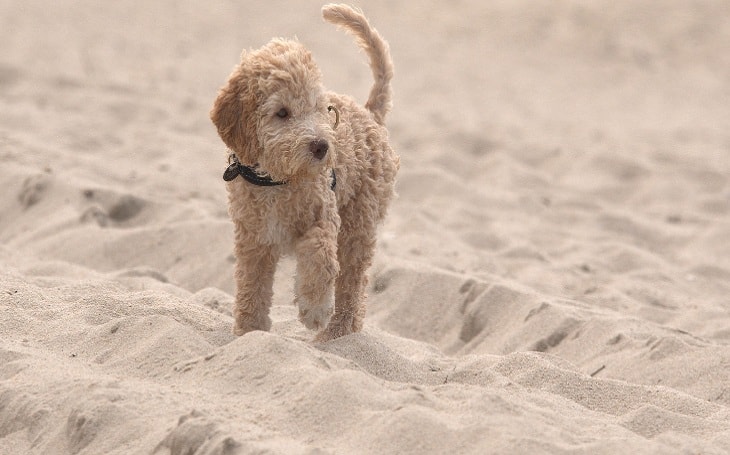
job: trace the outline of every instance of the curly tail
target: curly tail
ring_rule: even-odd
[[[359,46],[367,53],[374,79],[374,83],[365,106],[371,112],[378,123],[383,125],[387,114],[392,106],[392,93],[390,84],[393,74],[393,66],[387,43],[368,22],[362,12],[344,4],[327,4],[322,9],[322,13],[325,20],[344,29],[355,37]]]

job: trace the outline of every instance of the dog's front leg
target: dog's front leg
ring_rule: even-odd
[[[334,284],[339,271],[339,266],[337,260],[337,222],[323,223],[311,227],[299,240],[296,245],[297,269],[295,283],[295,300],[299,309],[299,319],[309,330],[320,330],[326,326],[333,312],[334,304]]]
[[[239,336],[251,331],[257,330],[268,331],[271,326],[271,320],[269,314],[273,293],[273,280],[278,257],[271,245],[262,245],[246,239],[242,239],[242,232],[237,228],[235,282],[236,280],[236,299],[233,313],[235,319],[234,334]]]

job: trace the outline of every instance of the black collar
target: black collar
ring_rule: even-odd
[[[245,179],[249,183],[259,186],[276,186],[285,184],[287,182],[281,181],[274,181],[270,176],[258,174],[253,168],[240,163],[235,155],[231,155],[229,159],[231,163],[226,169],[223,175],[223,179],[228,182],[234,179],[239,175]],[[333,168],[331,175],[332,175],[332,180],[331,189],[334,190],[336,185],[336,175]]]
[[[239,175],[240,175],[248,182],[258,186],[276,186],[284,184],[285,182],[272,180],[271,176],[265,175],[260,175],[251,167],[243,165],[234,158],[232,163],[228,166],[223,175],[223,179],[226,181],[230,181],[234,179]]]

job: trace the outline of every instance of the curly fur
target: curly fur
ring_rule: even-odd
[[[387,45],[359,11],[345,5],[327,5],[322,9],[324,18],[352,33],[369,56],[375,82],[364,109],[348,96],[326,91],[321,82],[321,75],[309,51],[297,41],[275,39],[258,50],[244,53],[214,103],[210,116],[221,138],[241,162],[286,184],[274,187],[258,187],[238,178],[228,183],[229,213],[234,223],[236,268],[235,273],[236,289],[234,334],[241,335],[253,330],[270,330],[269,313],[275,267],[283,254],[296,255],[295,302],[299,308],[299,319],[307,328],[320,331],[316,339],[324,341],[361,330],[365,311],[364,303],[367,274],[375,249],[377,224],[385,217],[400,160],[390,146],[384,121],[391,104],[392,64]],[[315,156],[312,145],[324,142],[329,146],[324,156]],[[335,106],[340,116],[340,125],[333,130],[334,119],[327,106]],[[337,178],[336,191],[331,191],[332,168]],[[284,118],[277,115],[283,109],[289,114]]]

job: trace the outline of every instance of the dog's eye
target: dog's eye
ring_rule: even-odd
[[[284,108],[281,108],[276,114],[277,117],[284,119],[288,117],[289,116],[289,112],[288,109]]]

